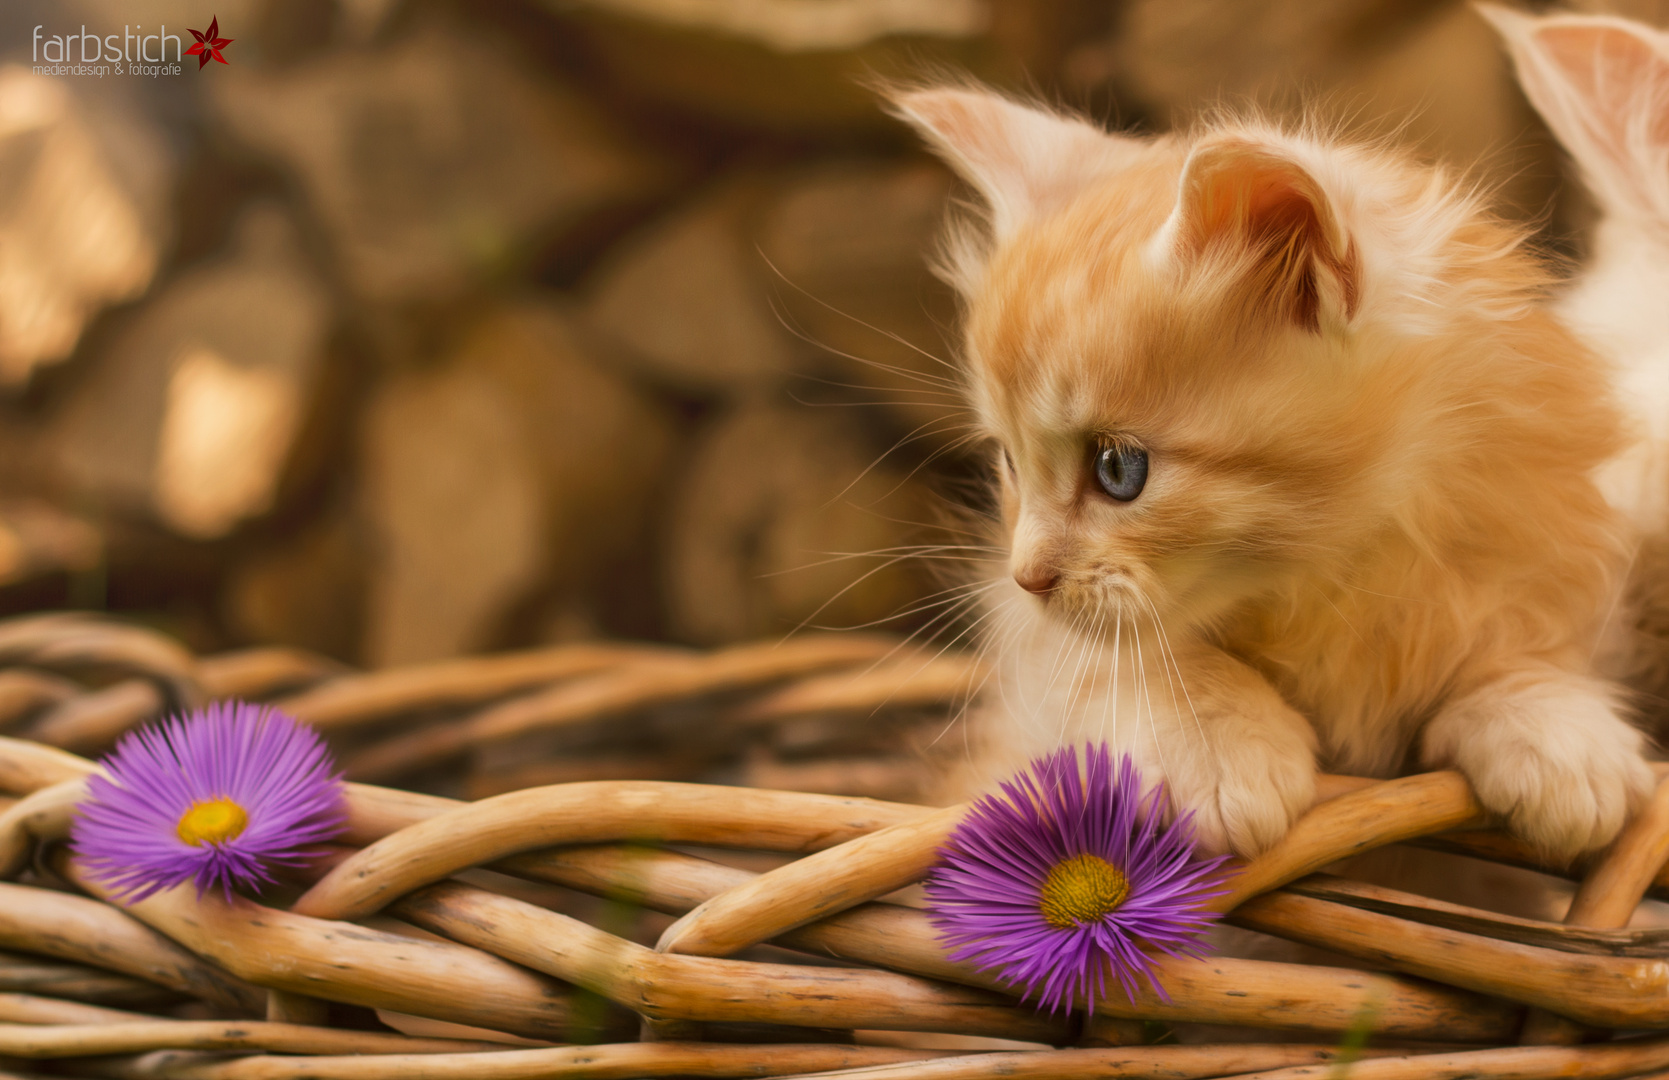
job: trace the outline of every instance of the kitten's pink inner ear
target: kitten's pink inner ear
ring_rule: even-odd
[[[1626,167],[1632,158],[1629,152],[1631,138],[1661,150],[1669,147],[1669,59],[1638,34],[1615,24],[1550,24],[1537,29],[1533,37],[1547,58],[1563,75],[1571,91],[1587,105],[1587,121],[1601,141],[1598,149],[1614,157],[1618,165]]]
[[[892,97],[897,114],[927,136],[940,154],[989,203],[996,235],[1007,235],[1036,210],[1081,187],[1113,152],[1116,141],[1081,120],[1021,104],[989,91],[947,87],[899,92]]]
[[[1287,158],[1256,145],[1227,141],[1197,148],[1186,165],[1182,185],[1180,239],[1186,251],[1199,255],[1218,245],[1243,247],[1253,253],[1258,271],[1258,285],[1280,301],[1291,320],[1309,329],[1318,329],[1326,292],[1332,295],[1345,319],[1355,315],[1359,290],[1359,272],[1354,247],[1336,223],[1324,192],[1307,171]]]
[[[930,137],[939,152],[963,177],[979,189],[1003,227],[1022,212],[1029,199],[1028,184],[1017,144],[1020,140],[1009,103],[993,95],[950,89],[915,91],[897,98],[900,113]]]
[[[1520,82],[1530,100],[1583,169],[1587,181],[1607,208],[1662,222],[1669,218],[1669,35],[1610,16],[1530,16],[1488,4],[1478,4],[1479,11],[1501,32],[1513,55]]]

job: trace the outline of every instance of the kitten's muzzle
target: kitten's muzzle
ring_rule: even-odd
[[[1013,575],[1016,582],[1029,593],[1041,596],[1051,593],[1059,585],[1060,577],[1058,571],[1047,567],[1021,567],[1014,570]]]

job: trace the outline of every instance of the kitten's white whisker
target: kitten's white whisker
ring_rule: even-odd
[[[894,524],[927,530],[933,530],[947,535],[972,538],[978,540],[990,540],[990,529],[959,528],[942,521],[927,522],[879,514],[875,514],[878,519]],[[988,552],[1004,560],[1008,558],[1009,548],[1005,546],[982,543],[978,544],[935,545]],[[958,506],[959,511],[967,508]]]
[[[903,387],[847,382],[820,376],[800,375],[799,379],[819,385],[842,389],[867,391],[887,395],[900,394],[923,395],[950,400],[957,411],[967,414],[968,408],[965,394],[959,390],[945,389],[934,387]],[[896,399],[888,397],[868,404],[890,405],[901,403]],[[835,405],[856,404],[851,402],[817,402],[818,405]],[[884,365],[876,364],[886,370],[897,370]]]
[[[1209,735],[1199,717],[1197,710],[1186,685],[1186,680],[1169,638],[1168,632],[1152,599],[1144,594],[1140,597],[1146,604],[1151,614],[1158,634],[1158,638],[1170,665],[1175,672],[1176,683],[1180,685],[1196,729],[1201,737],[1203,749],[1214,753],[1219,749]]]
[[[924,624],[901,639],[890,649],[874,660],[865,671],[873,671],[894,658],[907,649],[912,648],[917,638],[929,632],[936,623],[943,617],[944,613]],[[1002,578],[984,583],[984,587],[993,588],[1002,583]],[[970,583],[970,590],[982,588],[981,583]],[[941,649],[935,656],[943,655],[945,649]]]
[[[988,610],[977,618],[951,638],[943,643],[939,649],[928,658],[927,662],[938,659],[975,630],[984,621],[991,617],[992,611],[999,610],[1013,601],[1013,597],[996,608]],[[983,597],[983,592],[967,596],[956,602],[966,608],[970,608]],[[949,611],[936,616],[934,621],[949,621]],[[993,588],[1002,582],[992,582],[989,586]],[[925,632],[925,628],[917,633]]]
[[[1154,642],[1158,655],[1161,670],[1165,675],[1170,693],[1172,712],[1176,719],[1181,720],[1181,710],[1176,691],[1176,680],[1169,662],[1168,649],[1161,633],[1157,631],[1157,617],[1153,616],[1156,629]],[[1151,602],[1146,602],[1151,614],[1153,607]],[[1179,723],[1178,728],[1186,730]],[[1144,601],[1148,601],[1144,595]]]
[[[938,622],[950,623],[972,608],[982,597],[981,593],[1000,583],[994,582],[987,585],[984,590],[954,600],[949,607],[923,627],[923,632]],[[961,640],[974,632],[980,623],[989,615],[989,611],[942,645],[936,652],[922,658],[914,673],[918,674],[945,655]],[[871,717],[885,707],[908,679],[907,677],[898,681],[898,686],[877,704],[871,712]],[[972,691],[968,691],[969,696],[963,698],[964,702],[971,700]],[[870,670],[874,670],[875,665],[871,665]],[[981,678],[981,686],[985,680]]]
[[[756,245],[756,251],[777,278],[815,303],[840,316],[884,336],[953,372],[960,376],[962,370],[948,361],[922,349],[901,336],[877,327],[830,304],[790,279]]]
[[[785,390],[785,395],[796,404],[807,408],[822,409],[856,408],[865,409],[903,407],[918,410],[931,408],[945,410],[945,415],[934,420],[956,420],[967,416],[966,406],[949,401],[914,398],[903,399],[895,397],[864,399],[821,400],[802,396],[796,390]],[[808,380],[820,384],[842,389],[875,390],[879,388],[833,383],[822,380]],[[899,393],[920,394],[931,394],[948,398],[949,394],[920,390],[904,390]],[[976,425],[964,418],[959,424],[948,427],[946,431],[956,430],[957,426],[973,429]]]
[[[1132,619],[1133,641],[1136,652],[1136,664],[1140,679],[1138,702],[1146,701],[1154,749],[1160,768],[1161,775],[1169,785],[1171,776],[1165,755],[1158,717],[1152,700],[1150,678],[1142,648],[1140,626],[1134,615]],[[1140,739],[1140,708],[1138,704],[1137,738]]]
[[[986,592],[1002,583],[993,582],[973,590],[961,597],[954,597],[935,605],[943,609],[902,639],[893,648],[873,662],[868,670],[873,670],[897,655],[904,649],[912,646],[918,638],[930,636],[941,625],[949,625],[973,608]],[[937,655],[942,655],[945,649],[941,648]]]
[[[1086,651],[1088,659],[1087,667],[1088,683],[1082,694],[1084,712],[1093,706],[1101,680],[1107,624],[1105,611],[1097,610],[1090,647]],[[1084,725],[1075,723],[1075,728],[1081,731]],[[1104,702],[1106,694],[1101,694]]]
[[[988,552],[983,557],[954,555],[948,553],[963,550],[979,550],[965,545],[902,545],[859,552],[821,552],[826,558],[785,569],[758,575],[760,579],[782,576],[843,562],[896,554],[901,560],[915,558],[927,560],[967,562],[979,563],[992,561]]]
[[[915,442],[954,430],[957,425],[947,428],[938,427],[948,419],[940,417],[922,422],[898,439],[885,451],[879,455],[843,488],[823,505],[831,505],[839,500],[894,453]]]
[[[944,597],[910,606],[886,616],[865,622],[837,627],[826,627],[813,624],[811,628],[841,631],[852,631],[868,629],[938,609],[945,609],[914,633],[924,633],[939,621],[947,621],[953,617],[957,608],[966,607],[978,601],[981,594],[999,586],[1002,582],[994,582],[975,587],[957,586],[958,591],[966,590],[965,595]]]
[[[873,576],[913,557],[907,553],[888,558],[879,565],[872,568],[852,581],[820,604],[816,609],[805,617],[789,634],[797,633],[811,625],[820,614],[846,594]]]
[[[1122,746],[1119,737],[1118,713],[1120,682],[1120,672],[1122,665],[1121,639],[1124,616],[1122,598],[1115,601],[1115,631],[1113,654],[1112,692],[1107,700],[1111,707],[1114,726],[1113,743]],[[1105,731],[1109,704],[1104,703],[1097,739],[1105,741]]]
[[[1083,617],[1082,612],[1075,612],[1071,620],[1064,629],[1057,628],[1055,654],[1049,665],[1049,674],[1042,691],[1031,708],[1028,722],[1035,730],[1041,722],[1047,725],[1048,718],[1041,715],[1040,710],[1053,709],[1056,686],[1065,670],[1069,650],[1076,637],[1076,630]],[[1040,621],[1039,626],[1045,625]]]
[[[1073,663],[1073,672],[1066,688],[1066,702],[1061,712],[1056,741],[1057,748],[1065,744],[1067,728],[1076,712],[1080,698],[1084,696],[1084,675],[1092,644],[1092,632],[1088,629],[1077,635],[1079,648],[1076,659]],[[1099,613],[1086,612],[1085,623],[1092,616],[1098,624],[1100,618]]]
[[[969,709],[987,684],[997,672],[997,665],[988,661],[983,664],[985,673],[967,695],[944,729],[929,745],[933,745],[959,721],[964,720]],[[959,639],[977,628],[982,621],[999,619],[1012,612],[1008,610],[1015,603],[1017,598],[1012,597],[990,609],[976,620],[961,634],[950,642],[934,658],[941,655]],[[982,661],[990,650],[988,645],[982,645],[976,654]]]
[[[1072,645],[1079,640],[1078,631],[1086,617],[1084,612],[1076,612],[1060,638],[1052,668],[1050,688],[1054,686],[1065,672],[1070,661]]]
[[[935,449],[900,478],[899,483],[879,498],[877,502],[893,494],[907,482],[941,458],[970,444],[984,440],[986,436],[983,430],[974,428],[967,433]],[[947,428],[908,437],[894,444],[872,467],[894,451],[912,442],[956,430],[957,426],[967,427],[971,425],[953,425]]]
[[[915,442],[949,432],[968,425],[955,424],[947,428],[936,427],[948,418],[937,418],[922,423],[894,442],[892,446],[879,455],[843,488],[826,502],[824,506],[832,505],[841,499],[894,453]],[[894,487],[874,500],[880,502],[893,494],[935,459],[937,455],[929,457],[902,476]],[[981,437],[978,432],[965,436],[950,445],[958,446]]]
[[[773,295],[768,302],[780,325],[797,339],[827,354],[880,370],[885,370],[914,381],[951,388],[960,388],[960,372],[953,366],[923,352],[924,356],[944,364],[957,378],[900,366],[847,352],[819,339],[803,328]],[[885,337],[889,337],[918,351],[922,351],[904,340],[835,308],[790,282],[787,283],[825,307]]]

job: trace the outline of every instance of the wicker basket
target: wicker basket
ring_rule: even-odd
[[[1005,994],[995,979],[946,960],[922,911],[884,898],[921,878],[959,813],[896,801],[663,779],[582,779],[518,788],[557,747],[567,776],[646,773],[695,760],[704,778],[748,769],[759,747],[813,743],[834,750],[800,772],[844,786],[886,787],[842,733],[868,731],[884,750],[904,730],[943,731],[948,708],[973,675],[969,660],[898,651],[897,642],[840,635],[699,654],[659,647],[583,645],[363,675],[293,650],[256,650],[201,659],[153,632],[83,616],[49,615],[0,623],[0,731],[0,787],[9,797],[0,833],[0,1007],[0,1055],[20,1074],[225,1078],[786,1076],[844,1070],[843,1077],[1474,1077],[1669,1076],[1669,995],[1669,931],[1623,929],[1647,892],[1669,889],[1669,783],[1606,855],[1579,869],[1542,868],[1581,881],[1565,924],[1510,918],[1323,874],[1319,868],[1367,849],[1409,841],[1535,868],[1536,856],[1488,825],[1461,777],[1437,772],[1381,783],[1324,777],[1324,800],[1272,851],[1242,869],[1224,906],[1232,923],[1361,959],[1366,969],[1221,958],[1166,963],[1168,997],[1103,1000],[1092,1017],[1043,1014]],[[274,701],[328,733],[354,778],[403,779],[482,798],[470,801],[354,782],[345,848],[270,906],[179,889],[123,909],[77,878],[60,845],[93,753],[156,714],[228,696]],[[1151,1045],[1163,1024],[1269,1029],[1287,1041]],[[966,1053],[958,1036],[1051,1046]]]

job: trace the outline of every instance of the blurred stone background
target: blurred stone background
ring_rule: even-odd
[[[12,0],[0,15],[0,616],[62,606],[122,612],[179,635],[200,651],[261,642],[301,645],[359,665],[409,663],[482,650],[602,636],[717,644],[814,625],[920,627],[920,601],[945,585],[928,560],[895,559],[901,546],[936,541],[947,511],[985,470],[943,389],[954,350],[954,303],[928,270],[935,233],[957,189],[865,89],[876,79],[954,69],[1071,105],[1125,129],[1169,130],[1221,102],[1258,101],[1288,116],[1313,102],[1353,131],[1396,138],[1471,171],[1557,250],[1579,252],[1583,213],[1559,155],[1517,91],[1492,32],[1458,0],[523,0]],[[229,63],[153,79],[32,74],[32,33],[202,27],[217,16]],[[1669,4],[1640,2],[1606,7],[1662,24]]]

